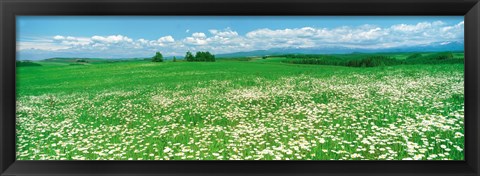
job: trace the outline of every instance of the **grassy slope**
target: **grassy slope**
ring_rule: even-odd
[[[281,63],[282,58],[270,58],[265,60],[259,59],[247,62],[188,63],[184,62],[153,63],[140,61],[83,65],[70,65],[46,64],[41,67],[17,67],[18,126],[19,139],[18,150],[19,159],[223,159],[399,159],[419,157],[433,159],[463,159],[463,137],[456,133],[463,134],[463,75],[463,64],[429,65],[413,65],[386,67],[362,68],[310,65],[298,65]]]

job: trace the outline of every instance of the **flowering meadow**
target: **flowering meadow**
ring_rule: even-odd
[[[17,67],[17,122],[17,160],[464,160],[464,64],[430,64],[385,66],[372,68],[281,63],[273,58],[243,61],[221,61],[209,63],[175,62],[158,63],[143,61],[137,61],[75,65],[58,62],[38,62],[43,66]]]

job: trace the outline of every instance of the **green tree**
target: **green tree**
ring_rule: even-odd
[[[205,55],[205,59],[206,57],[205,61],[210,62],[215,62],[215,56],[209,52],[208,51],[204,53]]]
[[[195,60],[195,59],[191,52],[189,51],[187,52],[186,53],[185,60],[189,62],[191,62]]]
[[[173,58],[173,62],[176,62],[177,61],[175,55]]]
[[[415,53],[407,57],[407,59],[414,59],[422,56],[423,55],[419,53]]]
[[[163,56],[160,52],[156,52],[155,56],[152,58],[152,62],[163,62]]]
[[[205,59],[205,55],[204,52],[199,52],[201,51],[197,52],[196,51],[195,60],[196,61],[205,61],[206,57]]]
[[[195,53],[195,56],[192,55],[191,52],[187,52],[185,59],[190,62],[215,62],[215,56],[209,52],[207,51],[205,52],[199,51]]]

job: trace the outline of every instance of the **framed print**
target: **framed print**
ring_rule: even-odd
[[[1,2],[1,122],[1,175],[259,175],[478,175],[478,106],[479,8],[478,1],[349,1],[189,1],[42,1],[6,0]]]
[[[427,17],[423,16],[261,16],[166,16],[123,16],[17,16],[17,29],[16,112],[17,160],[464,160],[464,16]],[[90,29],[83,26],[96,26]]]

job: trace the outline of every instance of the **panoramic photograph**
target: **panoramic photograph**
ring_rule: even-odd
[[[16,160],[464,160],[464,16],[16,16]]]

